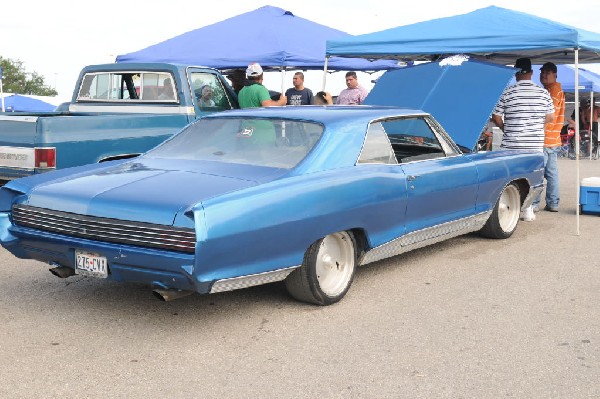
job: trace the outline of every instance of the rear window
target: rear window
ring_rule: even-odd
[[[155,149],[147,153],[147,157],[213,161],[290,169],[299,163],[309,153],[320,138],[324,129],[322,125],[312,122],[276,119],[242,118],[209,118],[201,119],[190,125],[181,132]]]
[[[84,76],[78,95],[77,101],[102,101],[111,102],[130,101],[143,102],[147,101],[156,102],[178,102],[177,93],[173,77],[170,73],[166,72],[101,72],[89,73]]]

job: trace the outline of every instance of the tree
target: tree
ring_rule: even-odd
[[[0,64],[2,68],[2,77],[3,91],[18,94],[32,95],[49,96],[55,96],[59,93],[51,87],[46,85],[42,76],[36,72],[28,72],[26,71],[22,61],[18,60],[7,59],[0,56]]]

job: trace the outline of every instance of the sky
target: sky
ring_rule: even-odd
[[[152,0],[119,0],[87,1],[58,0],[48,1],[36,0],[33,5],[29,2],[12,2],[3,14],[0,25],[3,38],[0,42],[0,57],[23,61],[26,72],[36,72],[44,76],[46,84],[57,89],[61,102],[70,100],[80,70],[87,65],[114,62],[117,55],[133,52],[182,34],[267,5],[278,7],[291,11],[294,15],[355,35],[369,33],[432,19],[462,14],[492,5],[527,13],[595,32],[600,32],[600,2],[596,0],[577,0],[572,7],[563,1],[553,0],[538,1],[500,0],[489,2],[482,0],[466,0],[447,2],[424,0],[409,3],[372,0],[305,0],[301,1],[279,0],[266,0],[262,3],[234,0],[223,3],[175,0],[164,1]],[[344,73],[327,74],[326,89],[336,96],[345,87]],[[306,75],[305,86],[318,92],[322,87],[323,71],[309,71]],[[264,85],[273,90],[282,90],[281,74],[266,74]],[[359,82],[369,90],[372,86],[371,79],[378,77],[359,73]],[[586,64],[581,66],[600,74],[600,64]],[[291,87],[293,72],[284,76],[283,86]],[[240,27],[240,40],[243,40],[243,27]]]

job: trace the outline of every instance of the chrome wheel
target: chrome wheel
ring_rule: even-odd
[[[287,290],[293,297],[299,300],[320,305],[329,305],[337,302],[343,298],[349,289],[354,277],[356,265],[356,242],[353,233],[344,231],[330,234],[312,244],[306,251],[302,265],[291,273],[285,280]]]
[[[516,229],[518,224],[521,210],[521,193],[518,185],[513,182],[506,186],[499,197],[488,219],[483,227],[480,231],[480,234],[486,237],[500,239],[505,239],[511,236]]]
[[[512,232],[515,228],[518,222],[520,214],[520,196],[519,191],[516,186],[510,185],[505,188],[500,197],[498,204],[498,219],[501,229],[505,232]]]
[[[331,297],[337,296],[346,289],[355,269],[355,259],[354,248],[352,240],[346,232],[341,232],[326,236],[322,241],[317,254],[316,263],[316,276],[320,287],[324,294]]]

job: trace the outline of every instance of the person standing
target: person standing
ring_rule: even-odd
[[[226,76],[231,82],[231,85],[233,89],[236,94],[239,94],[240,90],[245,86],[245,83],[246,79],[244,70],[240,69],[236,69],[232,71]]]
[[[592,108],[591,100],[589,98],[580,100],[579,115],[579,124],[580,132],[587,131],[592,143],[592,154],[594,159],[598,158],[598,153],[597,149],[598,145],[598,119],[600,115],[600,107],[594,105]],[[575,124],[575,110],[573,110],[569,122],[569,126],[574,128]],[[571,145],[574,149],[574,145],[572,142]],[[579,140],[582,140],[581,135]],[[591,118],[591,124],[590,121],[590,116]]]
[[[337,99],[336,104],[345,105],[358,105],[363,103],[368,94],[367,90],[358,83],[356,71],[351,71],[346,73],[345,78],[347,88],[341,91]]]
[[[304,86],[304,74],[301,72],[296,72],[293,77],[293,87],[288,89],[285,93],[285,95],[287,98],[287,105],[309,105],[313,104],[313,92],[309,89]]]
[[[261,67],[258,63],[251,63],[246,70],[246,76],[247,80],[245,85],[240,91],[238,95],[238,101],[240,108],[246,108],[274,106],[284,106],[287,101],[286,95],[281,95],[277,101],[272,99],[268,89],[262,85],[263,79],[263,71]],[[262,120],[252,120],[245,123],[244,130],[245,133],[239,136],[246,144],[259,145],[275,145],[277,136],[272,121]]]
[[[554,117],[554,121],[545,125],[544,154],[544,175],[546,179],[545,211],[558,212],[560,199],[558,165],[558,155],[562,147],[560,133],[564,124],[565,102],[565,96],[561,85],[557,80],[557,68],[555,64],[551,62],[547,62],[540,68],[540,81],[548,91],[552,99],[555,110]],[[533,210],[538,211],[541,198],[541,192],[533,203]]]
[[[493,142],[493,129],[495,125],[490,115],[490,117],[488,121],[481,134],[477,144],[478,151],[491,151]]]
[[[328,92],[322,91],[318,91],[320,92],[317,92],[313,100],[313,104],[316,105],[332,105],[333,103],[333,99],[330,93]]]
[[[529,150],[543,152],[545,135],[545,124],[553,122],[555,117],[555,111],[553,102],[547,90],[535,84],[531,79],[533,72],[530,58],[518,58],[514,66],[519,70],[515,74],[516,84],[512,85],[505,89],[494,109],[492,115],[493,122],[503,131],[501,149]],[[532,205],[522,211],[521,218],[526,221],[536,220]]]
[[[591,101],[588,100],[587,114],[585,118],[588,124],[591,128],[592,152],[593,159],[597,159],[598,155],[598,121],[600,114],[600,107],[596,106],[595,104],[591,104]],[[590,115],[591,117],[591,124],[590,121]]]
[[[238,101],[240,108],[264,107],[269,106],[284,106],[287,102],[287,98],[284,94],[276,101],[272,100],[268,90],[265,86],[262,85],[263,79],[263,71],[261,66],[257,63],[251,63],[246,70],[246,84],[240,91],[238,95]]]

